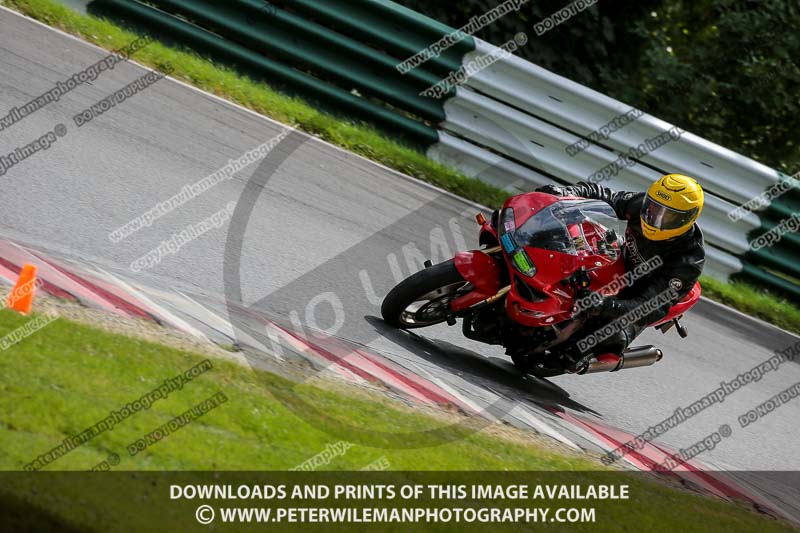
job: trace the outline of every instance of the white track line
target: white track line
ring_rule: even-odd
[[[584,450],[579,446],[556,430],[551,426],[527,410],[524,405],[518,404],[510,411],[509,415],[513,416],[523,422],[529,425],[541,433],[545,434],[574,449],[583,452]]]
[[[114,275],[98,267],[94,267],[99,272],[103,274],[107,279],[135,297],[153,309],[161,318],[170,323],[176,328],[210,343],[212,342],[203,332],[158,304],[146,295],[140,290]]]

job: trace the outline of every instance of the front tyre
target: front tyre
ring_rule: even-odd
[[[425,327],[446,321],[451,314],[450,303],[455,299],[471,290],[471,285],[460,275],[452,259],[417,272],[394,287],[387,295],[382,304],[381,311],[384,321],[391,326],[402,329]]]

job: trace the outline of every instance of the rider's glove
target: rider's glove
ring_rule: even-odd
[[[540,192],[550,194],[557,196],[564,196],[566,191],[560,186],[551,184],[549,184],[535,189],[535,192]]]

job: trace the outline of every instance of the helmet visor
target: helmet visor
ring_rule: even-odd
[[[687,211],[682,211],[670,208],[658,202],[647,196],[643,204],[641,216],[645,223],[660,230],[670,230],[680,228],[689,224],[697,213],[699,208],[695,207]]]

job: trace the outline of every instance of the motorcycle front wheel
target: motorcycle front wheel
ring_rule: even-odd
[[[451,314],[450,303],[456,298],[470,291],[472,286],[459,273],[452,259],[424,269],[414,274],[397,285],[385,296],[381,309],[382,317],[387,324],[400,329],[409,329],[429,326],[446,321]]]

